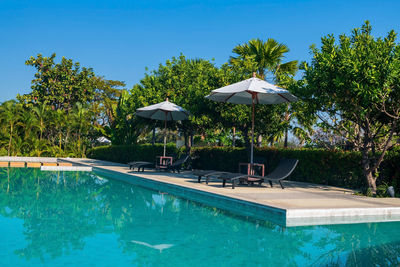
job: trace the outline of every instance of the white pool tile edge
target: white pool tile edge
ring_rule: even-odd
[[[42,162],[51,163],[55,163],[59,161],[59,159],[54,157],[25,157],[7,156],[1,156],[0,159],[1,162],[7,162],[5,161],[12,162]]]
[[[41,166],[41,171],[79,171],[90,172],[94,169],[92,167],[84,166]]]

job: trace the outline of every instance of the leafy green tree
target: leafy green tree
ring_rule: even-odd
[[[187,109],[191,114],[190,120],[177,123],[169,123],[168,127],[172,129],[178,127],[184,134],[187,146],[190,146],[190,137],[196,134],[205,135],[213,130],[218,132],[222,128],[236,128],[242,133],[248,148],[250,144],[248,132],[251,126],[251,111],[249,106],[213,102],[205,98],[212,90],[250,77],[257,67],[252,57],[248,57],[234,65],[225,64],[219,69],[209,61],[187,59],[182,55],[178,58],[173,58],[143,78],[139,84],[134,86],[129,97],[125,96],[121,98],[118,111],[123,119],[113,126],[114,136],[122,139],[127,140],[128,132],[138,128],[143,129],[143,120],[139,120],[132,116],[137,108],[163,101],[168,97],[173,102]],[[282,131],[280,124],[285,108],[281,105],[261,105],[257,107],[256,122],[256,131],[268,135],[274,135],[278,129]],[[147,122],[147,133],[151,130],[156,122]]]
[[[289,104],[291,105],[285,105],[286,108],[284,117],[281,123],[284,131],[279,133],[281,136],[277,139],[283,139],[281,138],[283,135],[284,141],[284,147],[288,147],[288,132],[291,131],[295,137],[299,140],[302,146],[305,142],[311,142],[311,137],[315,131],[314,127],[316,124],[316,116],[311,112],[308,107],[310,103],[307,101],[297,101],[295,102]],[[295,80],[294,77],[286,75],[280,75],[279,80],[279,85],[284,88],[285,88],[297,96],[302,94],[301,91],[304,85],[304,80]]]
[[[113,80],[107,80],[102,77],[96,77],[95,82],[95,93],[93,103],[91,103],[91,109],[96,115],[97,113],[99,123],[103,126],[109,125],[113,123],[115,119],[115,113],[118,101],[122,93],[125,86],[124,82]]]
[[[210,61],[199,59],[194,60],[186,59],[182,54],[180,57],[167,60],[165,64],[160,64],[159,68],[146,75],[140,82],[131,89],[129,98],[125,96],[120,100],[119,112],[123,112],[123,120],[114,126],[114,129],[126,130],[122,123],[127,120],[135,124],[131,124],[134,128],[136,123],[141,123],[144,121],[131,118],[137,108],[164,101],[166,98],[188,110],[191,114],[190,120],[177,123],[168,123],[168,127],[172,129],[179,127],[180,131],[183,132],[187,140],[196,133],[200,133],[213,126],[213,122],[209,114],[216,111],[212,107],[216,104],[204,98],[209,92],[223,84],[223,77],[221,72]],[[152,126],[147,129],[151,130],[156,122],[151,122],[147,121],[146,124]]]
[[[49,57],[43,57],[40,53],[36,57],[32,57],[24,63],[27,65],[35,67],[37,71],[35,75],[35,79],[32,80],[32,92],[22,96],[18,94],[17,99],[25,103],[40,103],[45,101],[54,109],[61,109],[70,110],[78,102],[83,103],[87,103],[93,100],[95,93],[96,77],[92,69],[84,67],[81,68],[79,63],[75,62],[71,59],[62,58],[60,63],[56,63],[55,60],[56,54],[53,54]]]
[[[305,73],[305,85],[297,94],[302,94],[304,101],[308,101],[310,110],[319,117],[321,126],[338,134],[345,137],[354,148],[362,152],[362,169],[372,194],[376,192],[376,181],[379,175],[377,171],[387,151],[393,144],[393,137],[399,126],[400,112],[400,46],[396,41],[396,35],[395,31],[390,31],[385,38],[375,38],[371,35],[372,27],[368,21],[359,29],[354,29],[350,36],[340,35],[338,42],[332,34],[321,39],[322,45],[320,49],[312,47],[313,58],[311,63],[304,63],[302,67]]]
[[[105,127],[106,132],[108,136],[110,136],[112,143],[116,145],[129,144],[133,144],[137,142],[138,138],[142,132],[148,130],[147,128],[148,122],[134,115],[135,108],[131,106],[136,101],[131,100],[131,96],[128,92],[124,90],[122,92],[112,116],[114,118],[109,127]]]
[[[55,53],[49,57],[44,57],[40,54],[26,61],[27,65],[35,67],[37,71],[32,82],[32,93],[17,96],[19,103],[15,101],[8,101],[1,104],[0,111],[0,154],[5,155],[60,156],[84,156],[87,147],[93,144],[97,136],[106,135],[108,127],[115,122],[118,99],[121,95],[121,88],[125,86],[123,82],[112,80],[107,80],[103,77],[96,76],[91,68],[80,67],[79,63],[63,57],[59,63],[55,62]]]

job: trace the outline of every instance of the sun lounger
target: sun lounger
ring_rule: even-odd
[[[150,162],[140,161],[132,161],[134,162],[130,162],[126,164],[129,165],[130,169],[131,169],[137,166],[138,165],[142,164],[143,163],[148,163]]]
[[[194,170],[192,171],[193,175],[194,175],[198,177],[198,183],[200,183],[202,178],[205,177],[206,179],[206,184],[208,184],[209,179],[211,176],[215,176],[226,172],[217,171],[213,170]]]
[[[178,160],[174,162],[170,165],[167,165],[165,169],[166,170],[175,172],[176,170],[179,174],[181,169],[183,165],[184,164],[189,160],[190,156],[187,154],[183,154]]]
[[[222,186],[225,187],[227,181],[232,183],[232,189],[234,189],[238,182],[242,183],[245,181],[249,184],[254,184],[254,182],[258,182],[260,185],[263,181],[263,180],[259,178],[257,178],[253,175],[246,174],[240,173],[231,173],[227,172],[217,175],[218,180],[219,179],[222,180]]]
[[[269,174],[265,176],[261,176],[253,175],[238,173],[224,173],[218,176],[218,179],[223,179],[223,186],[225,186],[226,182],[232,182],[232,189],[234,189],[238,181],[246,181],[251,184],[255,182],[261,183],[268,181],[272,188],[273,185],[272,182],[278,182],[283,190],[284,188],[282,180],[286,178],[293,172],[296,167],[298,163],[298,159],[282,159],[279,163],[275,170]]]
[[[139,172],[141,168],[143,173],[145,167],[150,167],[154,165],[153,163],[144,161],[135,161],[133,162],[129,162],[128,164],[130,169],[134,170],[136,167],[138,172]]]

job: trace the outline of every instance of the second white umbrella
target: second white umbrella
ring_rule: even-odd
[[[141,108],[136,110],[136,115],[143,117],[157,120],[161,120],[165,122],[164,127],[164,146],[163,155],[165,158],[166,150],[166,127],[167,121],[176,121],[185,120],[189,118],[189,112],[183,108],[171,102],[169,102],[167,97],[166,101],[156,104]]]

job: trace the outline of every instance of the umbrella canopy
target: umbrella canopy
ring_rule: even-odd
[[[157,120],[168,121],[177,121],[184,120],[188,119],[189,115],[188,111],[177,105],[168,101],[168,98],[166,101],[156,104],[141,108],[137,109],[136,114],[137,115],[143,117]]]
[[[288,102],[294,102],[298,99],[288,91],[258,78],[254,77],[249,79],[226,86],[212,91],[206,98],[214,101],[221,102],[226,102],[238,104],[245,104],[249,105],[253,104],[278,104]]]
[[[269,83],[256,77],[254,73],[252,78],[223,87],[212,91],[206,98],[214,101],[231,103],[252,105],[252,127],[251,150],[251,154],[250,163],[253,163],[253,154],[254,132],[254,114],[255,104],[277,104],[297,101],[297,98],[288,91],[284,89]]]
[[[164,128],[164,144],[163,157],[166,153],[166,127],[167,121],[176,121],[185,120],[189,118],[189,112],[183,108],[175,104],[170,102],[166,98],[166,101],[156,104],[141,108],[136,110],[136,115],[146,118],[165,121]]]

